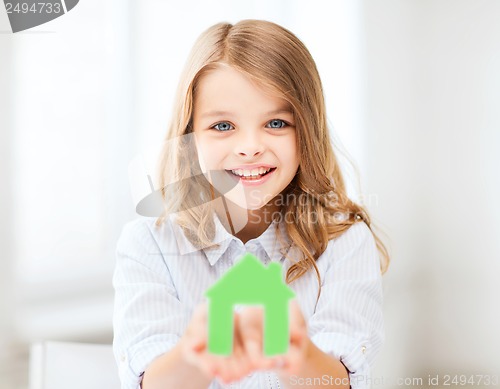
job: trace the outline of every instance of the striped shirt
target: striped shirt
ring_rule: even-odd
[[[293,262],[283,256],[285,252],[292,258],[299,258],[298,248],[292,244],[285,231],[284,221],[273,221],[260,236],[245,243],[227,232],[215,214],[216,231],[215,242],[221,244],[218,248],[213,246],[199,250],[195,250],[171,216],[160,226],[155,226],[156,218],[141,217],[124,225],[117,244],[115,269],[113,279],[115,294],[113,321],[114,333],[113,350],[119,369],[122,389],[139,389],[144,371],[155,358],[168,351],[178,342],[188,324],[195,306],[204,301],[204,292],[213,284],[248,251],[265,263],[274,262],[282,263],[283,275]],[[307,324],[309,337],[317,347],[343,363],[349,371],[350,384],[353,389],[370,388],[370,368],[384,340],[382,309],[382,290],[379,257],[372,233],[364,222],[357,222],[340,236],[329,241],[327,248],[317,261],[322,286],[321,295],[317,302],[318,286],[316,273],[311,270],[289,285],[294,292]],[[211,383],[210,389],[228,388],[277,389],[285,387],[275,373],[258,371],[233,384],[223,385],[216,380]],[[322,386],[334,381],[335,377],[321,376]],[[280,244],[276,238],[276,228],[280,230],[286,241]],[[299,384],[299,377],[291,377],[290,384]]]

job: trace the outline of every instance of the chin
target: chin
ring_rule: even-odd
[[[247,199],[246,197],[238,196],[237,195],[234,199],[232,196],[227,196],[228,201],[229,200],[240,207],[249,210],[257,210],[263,208],[268,202],[264,201],[264,199]]]
[[[263,203],[257,203],[254,201],[250,203],[251,202],[243,202],[240,201],[236,202],[236,204],[241,207],[248,210],[257,210],[262,208],[267,204]]]

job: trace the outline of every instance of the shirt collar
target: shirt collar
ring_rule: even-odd
[[[219,219],[214,212],[214,220],[216,232],[211,246],[205,248],[201,248],[206,254],[211,265],[215,264],[219,257],[223,255],[234,237],[228,233],[222,225]],[[170,214],[169,217],[171,221],[172,228],[177,244],[179,252],[182,255],[193,253],[199,251],[185,235],[182,229],[175,221],[175,214]],[[219,243],[219,247],[215,246]]]
[[[227,250],[232,241],[238,239],[233,236],[225,229],[216,213],[214,211],[215,234],[214,243],[218,243],[218,247],[215,245],[203,248],[203,250],[209,262],[212,266],[220,259]]]
[[[285,254],[287,253],[290,247],[292,242],[287,233],[285,224],[282,220],[278,222],[279,221],[274,220],[261,236],[255,239],[260,243],[266,252],[272,262],[280,262]],[[278,235],[277,228],[279,231],[280,239],[278,239]]]
[[[272,262],[280,262],[284,254],[288,252],[292,243],[286,232],[286,227],[283,220],[279,221],[273,220],[266,230],[258,237],[250,240],[247,244],[253,242],[262,246]],[[212,246],[202,248],[209,262],[213,266],[223,256],[233,241],[233,244],[243,244],[240,239],[232,235],[225,229],[216,213],[214,211],[215,235]],[[184,255],[198,251],[188,239],[181,228],[173,220],[173,230],[178,246],[180,254]],[[282,243],[278,240],[276,228],[279,228]]]
[[[263,248],[272,262],[280,262],[284,254],[288,251],[292,243],[287,234],[284,222],[273,220],[266,230],[258,237],[248,241],[246,245],[254,243],[263,247]],[[243,245],[242,241],[238,238],[228,233],[220,221],[217,215],[215,215],[214,219],[216,230],[215,242],[221,243],[219,247],[211,246],[203,249],[211,265],[213,265],[224,255],[231,243],[236,244]],[[283,243],[280,243],[277,236],[277,227],[280,231],[280,235],[282,238]]]

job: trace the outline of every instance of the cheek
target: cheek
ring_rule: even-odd
[[[295,136],[290,138],[280,144],[279,153],[281,161],[284,167],[296,170],[298,166],[299,160],[299,154],[296,143]]]
[[[194,140],[195,138],[195,145],[198,157],[199,164],[202,172],[205,173],[206,171],[206,159],[205,154],[206,154],[204,145],[203,141],[199,139],[199,137],[195,135]]]
[[[202,137],[197,136],[196,138],[196,149],[198,154],[198,158],[201,169],[204,174],[209,170],[213,170],[217,169],[220,164],[221,149],[212,142],[208,141]]]
[[[214,157],[214,153],[213,152],[214,148],[207,139],[199,135],[195,136],[196,145],[196,149],[198,154],[198,158],[201,169],[204,173],[209,169],[211,169],[213,165],[212,161]]]

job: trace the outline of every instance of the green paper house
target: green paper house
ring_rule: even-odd
[[[234,319],[233,312],[236,305],[260,305],[264,307],[264,354],[268,356],[287,353],[289,341],[289,300],[295,296],[294,292],[283,282],[281,272],[281,265],[273,262],[266,267],[252,254],[246,253],[241,260],[229,270],[211,287],[207,290],[205,294],[209,301],[208,320],[208,351],[214,354],[228,355],[232,353],[233,345]]]

